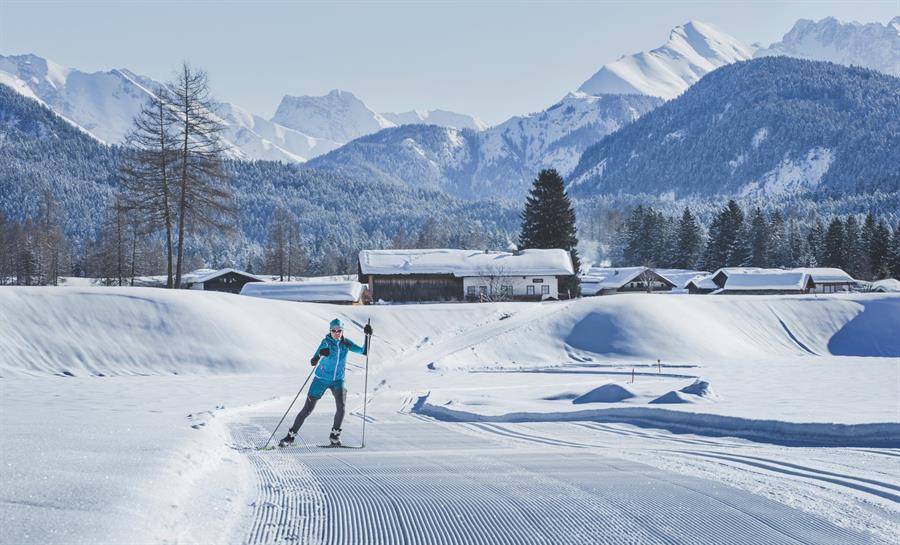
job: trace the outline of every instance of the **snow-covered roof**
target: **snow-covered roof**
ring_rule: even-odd
[[[184,281],[190,283],[203,283],[231,272],[251,278],[262,283],[263,279],[249,273],[231,268],[224,268],[219,270],[205,269],[200,269],[191,273],[185,277]]]
[[[888,292],[900,292],[900,280],[890,278],[886,279],[880,280],[872,282],[871,286],[873,291]]]
[[[714,290],[718,289],[718,287],[713,280],[714,275],[706,273],[708,274],[700,274],[686,281],[683,285],[683,289],[688,289],[688,284],[693,284],[697,288],[701,289]]]
[[[816,284],[845,283],[855,283],[855,280],[847,273],[841,269],[837,268],[810,267],[804,268],[796,268],[791,270],[806,272],[811,276]]]
[[[596,267],[591,267],[581,278],[582,295],[594,295],[598,292],[605,289],[618,289],[635,280],[645,271],[649,270],[653,273],[674,286],[677,285],[667,277],[663,275],[657,270],[644,267],[620,267],[616,268]]]
[[[516,253],[450,249],[396,249],[392,250],[362,250],[359,255],[361,274],[389,275],[406,274],[451,274],[456,277],[489,276],[574,275],[573,267],[569,253],[561,249],[527,249]]]
[[[727,279],[724,287],[724,291],[744,291],[773,290],[784,291],[791,290],[800,291],[806,288],[811,278],[809,274],[804,271],[771,269],[753,269],[744,271],[730,270],[727,274]]]
[[[582,295],[593,295],[604,289],[617,289],[634,280],[648,268],[646,267],[625,267],[615,268],[593,267],[581,278]]]
[[[654,269],[654,271],[670,281],[679,288],[684,288],[687,282],[699,276],[706,276],[710,274],[708,271],[703,271],[687,269]]]
[[[307,281],[303,282],[254,282],[245,284],[241,291],[241,295],[280,300],[303,302],[356,302],[361,298],[364,288],[363,284],[354,281],[338,282],[326,282]]]

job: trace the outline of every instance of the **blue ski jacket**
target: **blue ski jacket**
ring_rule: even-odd
[[[343,337],[338,340],[333,339],[329,333],[322,341],[316,350],[314,358],[318,355],[320,350],[327,347],[331,353],[327,356],[321,356],[316,367],[315,372],[315,377],[331,382],[345,379],[344,378],[346,359],[348,353],[353,352],[364,354],[366,349]]]

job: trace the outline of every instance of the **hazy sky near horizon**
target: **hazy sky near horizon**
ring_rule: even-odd
[[[283,95],[321,95],[335,88],[351,91],[380,112],[440,108],[476,115],[492,125],[512,116],[544,109],[575,88],[606,63],[626,54],[662,46],[674,26],[695,19],[711,24],[747,43],[759,42],[766,46],[781,39],[799,17],[816,20],[833,15],[842,21],[886,22],[900,13],[900,0],[830,1],[718,1],[671,2],[657,1],[486,1],[300,2],[278,1],[84,1],[0,0],[0,55],[33,53],[87,72],[123,67],[158,80],[169,79],[182,59],[208,70],[216,98],[234,103],[267,118],[272,116]]]

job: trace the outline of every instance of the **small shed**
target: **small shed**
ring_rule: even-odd
[[[815,288],[815,283],[810,275],[804,271],[800,271],[773,269],[733,269],[727,270],[721,269],[713,275],[713,281],[718,285],[722,282],[721,288],[712,293],[717,294],[803,294],[808,293]]]
[[[615,268],[593,267],[581,278],[582,295],[586,296],[599,295],[608,295],[621,292],[638,292],[669,291],[676,286],[672,281],[652,269],[645,267],[627,267]]]
[[[287,301],[344,304],[362,304],[366,288],[363,284],[353,281],[339,282],[306,281],[298,282],[258,282],[245,284],[240,293],[247,296]]]
[[[658,268],[654,268],[655,272],[672,282],[676,286],[672,290],[673,293],[682,293],[687,291],[686,285],[688,281],[701,276],[707,276],[711,273],[705,271],[690,269]]]
[[[559,298],[558,286],[560,278],[574,275],[574,270],[569,253],[561,249],[530,249],[513,252],[506,252],[448,249],[397,249],[393,250],[362,250],[359,255],[359,281],[368,284],[372,301],[392,302],[542,300]]]
[[[814,291],[817,293],[827,293],[848,292],[857,286],[857,281],[851,277],[848,273],[838,268],[810,267],[804,268],[795,268],[794,271],[800,271],[807,272],[812,278],[815,283],[815,287]]]
[[[704,275],[699,275],[689,280],[684,284],[683,288],[687,290],[689,294],[708,294],[720,288],[713,281],[713,274],[706,274]]]
[[[263,279],[246,272],[230,268],[225,268],[212,271],[202,270],[191,273],[183,278],[182,283],[184,288],[199,290],[225,292],[239,294],[245,285],[252,282],[263,282]]]

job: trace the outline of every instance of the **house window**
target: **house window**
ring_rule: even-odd
[[[550,294],[550,290],[549,285],[545,285],[547,284],[541,286],[541,291],[542,295],[548,295]]]
[[[474,298],[477,296],[477,290],[476,286],[468,286],[467,289],[467,297]]]
[[[535,286],[533,285],[527,285],[526,288],[526,295],[535,295]]]
[[[500,295],[503,297],[512,297],[513,291],[513,289],[512,285],[501,285],[500,288]]]

